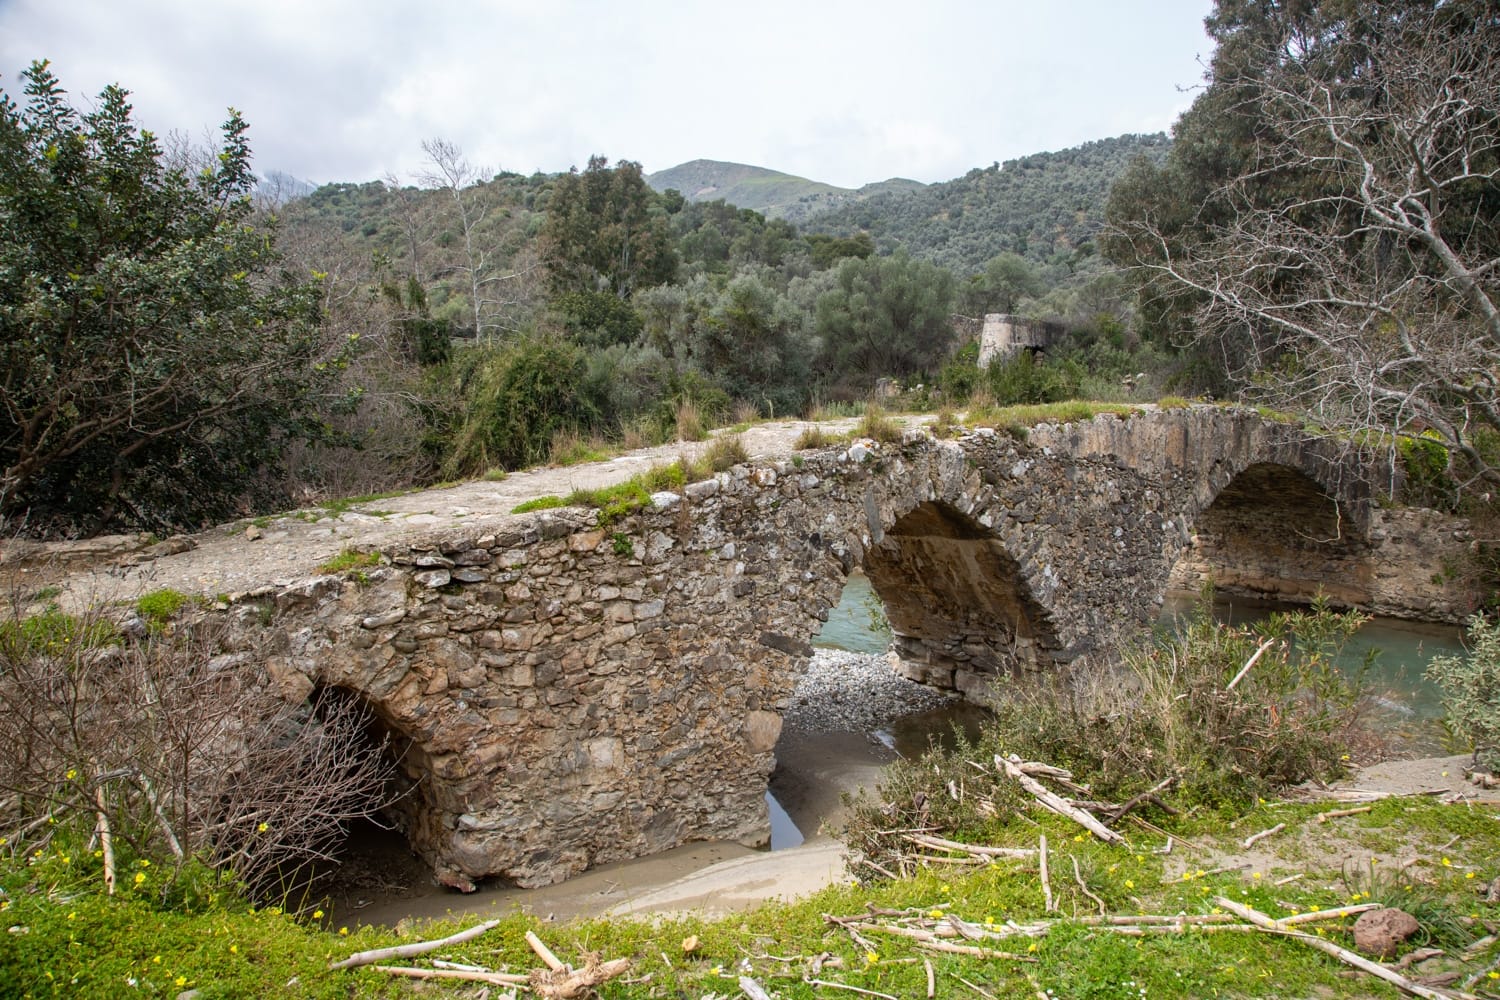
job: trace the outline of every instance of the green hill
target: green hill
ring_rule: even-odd
[[[854,189],[843,188],[760,167],[714,160],[699,159],[647,175],[646,180],[656,190],[676,189],[691,202],[721,200],[738,207],[752,209],[769,217],[801,222],[816,214],[877,195],[915,191],[925,186],[917,181],[895,178]]]
[[[1149,135],[1127,135],[1096,141],[1061,151],[1040,153],[974,170],[951,181],[909,189],[892,189],[832,207],[801,222],[805,231],[845,237],[868,231],[882,253],[903,247],[913,255],[964,273],[972,273],[997,254],[1013,251],[1039,263],[1089,247],[1102,222],[1109,187],[1138,155],[1160,160],[1170,147],[1170,140],[1161,133]]]

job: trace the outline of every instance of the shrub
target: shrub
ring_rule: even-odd
[[[368,734],[373,721],[363,703],[337,690],[321,691],[305,704],[287,704],[273,688],[258,649],[229,651],[222,631],[212,619],[182,630],[170,640],[156,636],[100,647],[78,642],[49,647],[0,641],[0,786],[0,823],[12,851],[27,852],[47,843],[75,845],[82,854],[105,816],[121,861],[149,869],[149,876],[132,875],[166,904],[181,897],[196,860],[228,873],[255,893],[279,897],[343,838],[342,824],[384,807],[393,761]],[[77,635],[103,635],[103,618],[90,612],[71,627]]]
[[[707,433],[702,412],[694,401],[690,399],[683,399],[676,408],[676,427],[678,441],[700,441],[704,439]]]
[[[1469,650],[1467,656],[1435,656],[1426,670],[1427,677],[1440,686],[1448,719],[1452,730],[1472,745],[1476,764],[1492,772],[1500,773],[1500,627],[1483,616],[1470,618],[1468,630]]]
[[[856,436],[869,438],[881,443],[899,443],[902,438],[902,425],[877,405],[872,403],[867,406],[864,413],[855,429]]]
[[[720,434],[710,443],[704,455],[704,459],[710,468],[715,472],[727,471],[734,466],[748,461],[750,457],[741,437],[737,434]]]
[[[840,438],[826,430],[822,425],[814,423],[807,426],[801,431],[794,444],[794,449],[803,450],[820,449],[830,447],[837,443]]]
[[[184,607],[194,600],[187,595],[173,589],[161,589],[142,595],[137,601],[135,607],[139,615],[154,629],[160,629]]]
[[[933,748],[917,762],[899,761],[888,769],[879,788],[880,800],[857,799],[848,824],[847,841],[865,860],[897,857],[902,831],[925,826],[977,838],[1010,821],[1023,804],[1019,791],[1007,778],[973,764],[1012,754],[1068,769],[1091,788],[1091,798],[1121,802],[1171,777],[1175,798],[1208,805],[1247,804],[1277,788],[1339,773],[1358,719],[1359,683],[1333,666],[1334,656],[1365,619],[1317,607],[1309,612],[1273,616],[1252,627],[1229,627],[1214,622],[1204,607],[1181,633],[1128,647],[1118,669],[1065,675],[1016,675],[998,684],[993,696],[994,716],[972,743],[960,735],[955,749]]]

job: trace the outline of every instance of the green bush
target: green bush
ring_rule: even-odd
[[[981,837],[1012,820],[1024,801],[1011,780],[972,764],[1011,754],[1071,770],[1093,799],[1122,802],[1171,778],[1171,789],[1163,794],[1182,803],[1214,806],[1251,805],[1271,791],[1310,779],[1328,779],[1341,772],[1359,715],[1359,682],[1334,666],[1335,655],[1365,619],[1316,606],[1312,611],[1273,616],[1252,627],[1224,627],[1201,608],[1183,632],[1130,646],[1118,668],[1066,675],[1015,675],[997,684],[992,697],[993,714],[974,741],[958,736],[956,748],[934,747],[918,761],[898,761],[888,769],[880,785],[880,800],[856,800],[847,829],[849,845],[867,858],[891,857],[904,830],[923,827],[947,830],[961,838]]]
[[[1467,656],[1435,656],[1426,670],[1427,677],[1441,687],[1448,721],[1453,730],[1472,745],[1476,764],[1492,772],[1500,772],[1500,627],[1481,615],[1470,619],[1468,631],[1469,651]]]
[[[139,615],[155,630],[160,630],[185,606],[194,601],[192,597],[172,589],[161,589],[142,595],[137,601],[135,607]]]

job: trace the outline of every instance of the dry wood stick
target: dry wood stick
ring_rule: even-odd
[[[394,958],[407,958],[473,939],[501,924],[499,920],[490,920],[445,938],[359,952],[341,961],[329,965],[329,969],[345,969],[379,962]]]
[[[1340,817],[1371,812],[1373,807],[1369,805],[1343,809],[1337,809],[1320,813],[1317,816],[1317,822],[1321,824],[1326,822],[1331,819]]]
[[[1375,909],[1381,908],[1384,904],[1373,902],[1308,912],[1278,919],[1277,924],[1284,926],[1293,926],[1301,924],[1341,918]]]
[[[114,895],[116,886],[116,870],[111,827],[107,816],[104,789],[101,784],[94,788],[97,808],[96,815],[96,829],[103,857],[104,879],[108,895]]]
[[[147,799],[157,820],[158,825],[175,859],[180,862],[185,860],[185,854],[176,835],[161,806],[152,782],[143,773],[135,772],[132,778],[141,788]]]
[[[567,967],[534,932],[528,930],[525,934],[525,940],[532,949],[552,971],[564,971]]]
[[[480,982],[493,985],[510,986],[522,986],[528,982],[528,976],[501,973],[472,971],[456,969],[430,969],[376,965],[374,970],[402,977],[424,980],[431,979],[449,979]]]
[[[935,996],[935,976],[933,967],[930,961],[924,958],[923,963],[926,976],[926,993],[928,1000],[934,1000]]]
[[[875,951],[874,945],[860,934],[857,928],[863,926],[879,926],[877,925],[863,925],[858,918],[841,918],[826,913],[822,915],[825,921],[841,927],[849,933],[852,939],[858,946],[866,951]]]
[[[1232,690],[1249,671],[1267,649],[1275,642],[1277,638],[1273,637],[1264,641],[1225,688],[1226,692]]]
[[[1252,835],[1243,841],[1243,847],[1248,849],[1257,842],[1271,836],[1285,829],[1286,823],[1279,823],[1268,829]]]
[[[1081,874],[1080,866],[1076,857],[1070,853],[1069,856],[1072,863],[1075,879],[1081,890],[1097,904],[1101,916],[1106,913],[1106,907],[1104,901],[1097,895],[1089,889]]]
[[[1055,909],[1053,896],[1050,885],[1048,865],[1048,851],[1046,834],[1041,834],[1039,841],[1040,876],[1044,899],[1044,911],[1050,912]]]
[[[817,979],[808,979],[804,981],[811,985],[844,990],[864,995],[876,997],[885,1000],[900,1000],[897,997],[887,994],[861,988],[842,983]]]
[[[1457,994],[1435,990],[1422,985],[1384,966],[1369,960],[1330,941],[1304,932],[1289,930],[1272,918],[1248,906],[1221,896],[1216,900],[1219,905],[1252,922],[1265,931],[1299,940],[1354,967],[1384,980],[1403,992],[1430,1000],[1451,1000],[1456,996],[1470,1000],[1476,1000],[1469,994]]]
[[[972,945],[965,945],[938,940],[916,942],[919,948],[935,951],[959,954],[974,957],[1024,962],[1037,962],[1035,957],[1014,954]]]
[[[1036,852],[1032,849],[1022,848],[995,847],[986,845],[966,844],[937,837],[919,834],[906,835],[905,839],[918,845],[932,849],[948,850],[995,857],[1020,858],[1032,857]]]
[[[1128,818],[1135,824],[1150,832],[1166,837],[1170,840],[1174,839],[1189,848],[1200,853],[1204,853],[1205,848],[1179,835],[1173,835],[1136,814]]]
[[[737,983],[750,1000],[771,1000],[770,996],[763,987],[750,977],[740,976]]]
[[[997,765],[1002,767],[1045,807],[1075,821],[1106,842],[1124,844],[1124,837],[1106,827],[1092,815],[1069,804],[1066,800],[1047,789],[1024,772],[1017,763],[997,754],[994,758]]]
[[[960,976],[956,975],[953,977],[986,1000],[996,1000],[995,996],[977,985],[967,980]]]

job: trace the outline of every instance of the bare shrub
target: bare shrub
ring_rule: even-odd
[[[370,709],[349,692],[321,690],[302,703],[288,703],[270,686],[260,649],[231,646],[224,622],[207,619],[178,626],[174,635],[122,636],[97,612],[76,619],[52,608],[45,616],[15,617],[0,626],[0,709],[8,723],[0,729],[0,830],[15,850],[34,850],[55,839],[79,845],[104,836],[136,857],[180,869],[189,861],[205,862],[239,879],[255,894],[273,894],[300,880],[310,862],[330,859],[348,821],[374,815],[388,800],[394,762],[382,741],[373,737]]]

